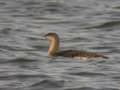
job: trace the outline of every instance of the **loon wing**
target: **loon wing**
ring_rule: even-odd
[[[107,59],[108,57],[94,53],[84,51],[74,50],[64,50],[66,51],[61,51],[55,54],[55,56],[59,56],[70,57],[81,57],[94,58],[103,58]]]

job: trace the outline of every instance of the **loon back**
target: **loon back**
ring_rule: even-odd
[[[55,56],[59,56],[70,57],[77,58],[75,57],[81,58],[83,57],[86,58],[84,57],[89,58],[101,58],[108,59],[108,57],[94,53],[84,51],[74,50],[64,50],[66,51],[61,51],[56,53],[56,54],[53,55]]]

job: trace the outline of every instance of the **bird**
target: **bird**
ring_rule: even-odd
[[[87,60],[93,58],[97,58],[108,59],[108,57],[106,56],[91,52],[76,50],[67,50],[59,51],[59,42],[60,44],[59,40],[60,42],[58,34],[53,32],[51,32],[44,35],[44,37],[45,39],[50,41],[50,44],[48,52],[48,56],[59,56],[71,58],[79,59],[83,60]]]

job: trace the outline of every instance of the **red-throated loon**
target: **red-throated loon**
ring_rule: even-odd
[[[78,59],[85,60],[92,58],[99,58],[108,59],[108,57],[94,53],[84,51],[74,50],[69,50],[59,51],[59,36],[55,33],[49,33],[45,35],[44,34],[45,39],[50,40],[50,46],[48,52],[48,56],[60,56],[74,58]]]

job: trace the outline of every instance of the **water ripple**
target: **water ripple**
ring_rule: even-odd
[[[120,15],[119,11],[120,7],[120,0],[58,0],[60,1],[54,0],[0,0],[0,61],[0,89],[3,90],[55,90],[53,89],[60,90],[118,90],[120,87],[120,65],[119,67],[120,59],[120,29],[119,31],[120,25]],[[65,49],[70,49],[83,50],[91,52],[96,52],[100,53],[109,57],[109,60],[104,60],[92,59],[87,61],[83,60],[77,60],[72,58],[68,58],[60,57],[52,58],[47,56],[47,52],[49,47],[49,41],[42,39],[44,38],[39,35],[48,33],[49,32],[57,32],[60,36],[60,50]]]

